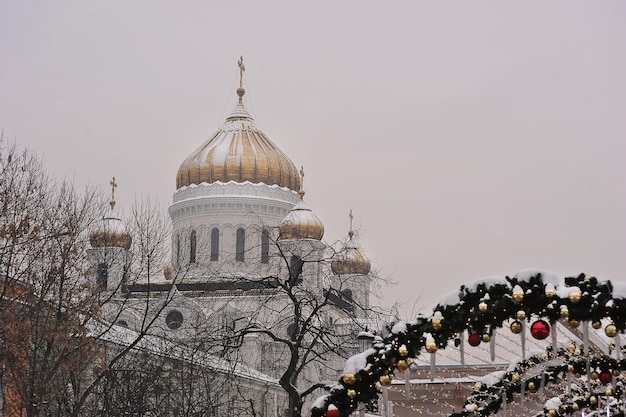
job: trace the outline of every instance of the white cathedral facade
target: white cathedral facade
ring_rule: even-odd
[[[338,246],[323,242],[324,224],[305,204],[302,171],[259,129],[244,105],[245,91],[240,83],[238,104],[219,129],[182,162],[176,176],[176,190],[169,211],[171,222],[171,260],[157,277],[153,274],[130,281],[127,274],[128,263],[126,255],[135,237],[129,234],[112,206],[111,214],[90,236],[94,267],[94,277],[109,298],[104,309],[107,321],[141,332],[147,322],[152,322],[149,334],[183,342],[204,337],[213,340],[228,333],[234,334],[243,329],[249,329],[232,358],[272,378],[279,378],[286,351],[275,339],[292,337],[294,306],[301,302],[304,316],[324,301],[328,306],[313,318],[337,334],[349,334],[353,344],[347,347],[346,354],[355,354],[357,333],[368,325],[372,279],[370,263],[360,250],[354,238],[351,223],[347,240]],[[310,366],[304,374],[308,381],[337,381],[345,358],[328,356],[325,366]]]

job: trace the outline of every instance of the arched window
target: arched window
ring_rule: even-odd
[[[245,244],[245,230],[242,228],[238,228],[236,234],[236,261],[244,262]]]
[[[262,229],[261,240],[261,263],[265,264],[269,263],[269,247],[270,239],[269,230],[265,229],[263,231]]]
[[[190,237],[190,263],[196,263],[196,252],[197,248],[196,231],[192,229]]]
[[[211,232],[211,244],[210,261],[218,261],[219,257],[219,230],[218,228],[214,228]]]

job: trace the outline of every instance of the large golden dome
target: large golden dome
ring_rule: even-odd
[[[293,163],[264,133],[257,129],[256,123],[243,105],[242,98],[245,92],[244,88],[240,88],[236,91],[239,96],[239,102],[232,113],[226,120],[224,125],[182,163],[177,174],[177,189],[194,184],[221,182],[225,183],[231,181],[242,183],[248,181],[252,183],[263,183],[269,185],[276,185],[296,191],[300,190],[300,177],[298,171]]]

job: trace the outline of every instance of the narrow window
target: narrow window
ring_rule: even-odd
[[[236,261],[242,262],[244,261],[245,245],[245,231],[243,228],[239,228],[238,230],[237,228],[236,239]]]
[[[196,250],[197,246],[196,237],[196,231],[192,229],[190,237],[190,263],[196,263]]]
[[[301,276],[303,268],[304,263],[299,256],[293,255],[290,260],[290,266],[289,270],[290,278],[290,284],[293,286],[297,286],[303,281]]]
[[[262,230],[261,239],[261,263],[265,264],[269,263],[269,241],[270,239],[269,232],[267,229],[263,229],[265,230]]]
[[[97,284],[103,289],[107,289],[108,279],[108,265],[105,263],[98,263],[97,268]]]
[[[176,267],[179,267],[180,265],[180,234],[177,234],[175,240],[175,263]]]
[[[210,260],[213,261],[218,261],[219,255],[219,229],[215,228],[213,228],[211,234],[211,247]]]

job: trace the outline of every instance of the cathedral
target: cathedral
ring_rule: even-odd
[[[297,339],[299,328],[313,321],[328,334],[343,338],[340,344],[343,354],[323,354],[323,364],[307,365],[303,378],[308,383],[336,380],[341,371],[345,358],[357,351],[357,333],[371,325],[370,309],[371,265],[357,244],[352,227],[352,212],[346,241],[331,245],[324,242],[324,224],[305,203],[304,173],[260,130],[244,104],[243,64],[240,60],[240,84],[237,90],[238,102],[221,127],[183,161],[176,174],[176,189],[169,210],[171,221],[171,258],[162,264],[160,275],[143,271],[128,278],[132,262],[128,255],[137,238],[129,233],[112,200],[110,213],[90,235],[94,279],[102,289],[107,299],[104,310],[106,320],[125,328],[184,343],[204,338],[212,341],[228,339],[228,335],[245,334],[238,342],[237,353],[228,357],[272,378],[281,378],[287,354],[284,341]],[[215,355],[230,355],[215,348]],[[116,184],[114,179],[111,183],[114,192]]]

